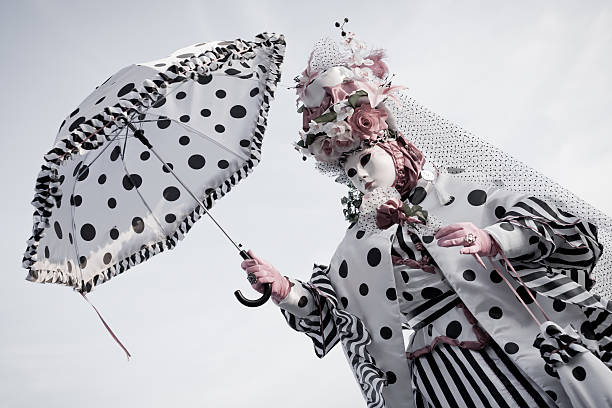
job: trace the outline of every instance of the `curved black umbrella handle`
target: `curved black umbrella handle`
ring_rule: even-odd
[[[248,299],[242,294],[240,290],[235,290],[234,294],[240,303],[248,307],[257,307],[262,305],[266,303],[269,299],[271,295],[272,291],[272,287],[271,283],[264,283],[264,294],[258,299],[252,300]],[[240,254],[243,259],[252,259],[246,251],[242,250]]]

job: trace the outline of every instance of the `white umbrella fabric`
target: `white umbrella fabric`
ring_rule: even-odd
[[[84,295],[96,286],[161,252],[174,248],[201,216],[215,203],[251,172],[261,159],[261,150],[268,112],[280,74],[285,46],[283,35],[262,33],[252,41],[237,40],[200,43],[181,49],[162,59],[128,66],[110,77],[81,102],[61,125],[54,146],[46,155],[35,185],[33,230],[23,260],[30,282],[67,284]]]

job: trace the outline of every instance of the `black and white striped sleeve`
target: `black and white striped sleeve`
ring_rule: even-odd
[[[500,225],[507,223],[512,226],[529,230],[528,249],[523,254],[512,257],[513,261],[529,264],[540,264],[552,271],[561,271],[572,274],[572,280],[579,282],[588,289],[592,286],[591,273],[602,253],[603,245],[597,240],[597,227],[591,223],[583,221],[574,215],[559,209],[551,203],[536,197],[531,196],[520,200],[507,210],[500,220]]]
[[[313,342],[316,355],[321,358],[327,354],[338,342],[340,338],[335,323],[333,311],[336,306],[336,299],[335,292],[326,274],[328,267],[315,265],[313,274],[309,282],[305,283],[298,280],[290,280],[293,285],[289,296],[279,303],[281,312],[287,321],[290,327],[299,332],[305,333]]]

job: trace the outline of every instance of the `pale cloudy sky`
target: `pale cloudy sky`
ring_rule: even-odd
[[[89,296],[134,356],[129,363],[82,298],[64,286],[27,283],[20,261],[30,232],[34,181],[45,152],[50,148],[61,120],[100,82],[127,64],[160,58],[183,46],[208,40],[249,39],[263,30],[284,33],[288,42],[282,82],[287,84],[304,66],[311,46],[321,35],[337,35],[332,22],[347,16],[352,20],[348,27],[371,45],[388,49],[388,65],[396,74],[396,83],[408,86],[414,96],[426,106],[488,140],[555,179],[608,214],[612,214],[612,114],[612,4],[604,1],[400,1],[395,2],[263,1],[4,1],[0,6],[3,136],[1,140],[4,237],[0,250],[4,262],[0,282],[0,405],[8,407],[244,407],[285,407],[289,398],[293,407],[328,406],[346,407],[363,406],[361,395],[339,346],[321,361],[314,356],[309,339],[290,330],[272,302],[259,309],[247,309],[236,303],[231,292],[238,288],[251,295],[234,250],[206,220],[200,221],[176,250],[162,254],[98,288]],[[274,263],[283,274],[308,280],[312,263],[328,262],[346,227],[338,201],[344,189],[317,173],[290,148],[300,124],[291,90],[279,89],[271,111],[261,166],[213,210],[236,239]]]

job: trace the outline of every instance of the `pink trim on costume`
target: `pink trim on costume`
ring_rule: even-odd
[[[422,255],[421,261],[417,261],[409,258],[404,259],[398,256],[392,255],[392,261],[393,265],[406,265],[416,269],[421,269],[426,272],[431,273],[435,273],[434,267],[431,263],[431,258],[427,255]]]
[[[422,168],[425,162],[425,157],[412,143],[406,140],[400,135],[398,139],[376,144],[391,155],[396,169],[396,178],[393,185],[402,197],[416,186]]]
[[[431,352],[435,348],[438,343],[442,343],[473,350],[482,350],[490,342],[491,338],[482,328],[478,326],[478,322],[462,302],[455,307],[462,308],[467,321],[472,325],[472,329],[477,337],[477,341],[459,341],[456,339],[451,338],[447,336],[438,336],[434,338],[431,344],[413,352],[406,352],[406,357],[409,359],[414,359]]]

